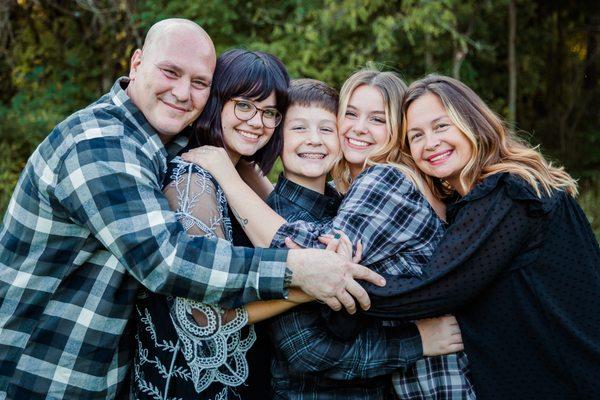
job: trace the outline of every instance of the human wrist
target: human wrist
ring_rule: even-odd
[[[299,279],[301,274],[295,273],[299,270],[297,268],[300,263],[300,259],[302,255],[300,251],[296,249],[289,249],[288,254],[286,265],[286,270],[289,270],[291,273],[291,279],[289,283],[290,287],[299,287],[300,285]]]
[[[285,268],[284,277],[284,288],[288,289],[288,288],[292,287],[293,277],[293,271],[288,267]]]

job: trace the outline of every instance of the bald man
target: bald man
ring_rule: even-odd
[[[287,286],[297,286],[336,309],[344,305],[351,313],[355,308],[353,295],[364,308],[368,306],[368,296],[352,277],[378,282],[382,279],[361,266],[344,261],[339,255],[321,250],[281,250],[237,248],[223,240],[188,236],[176,219],[161,191],[168,159],[186,145],[186,138],[179,133],[194,121],[206,104],[215,65],[215,50],[209,36],[194,22],[178,19],[160,21],[150,29],[142,49],[136,50],[132,58],[129,77],[117,80],[110,92],[86,108],[78,111],[56,126],[28,160],[11,199],[0,234],[0,399],[98,399],[127,397],[132,332],[131,315],[137,291],[141,284],[152,291],[230,307],[260,299],[284,298]]]

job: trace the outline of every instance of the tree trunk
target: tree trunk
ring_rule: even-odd
[[[433,59],[433,55],[431,51],[431,37],[430,33],[425,33],[424,62],[425,60],[425,73],[429,73],[433,72],[434,63]]]
[[[468,51],[468,48],[466,44],[456,43],[454,48],[453,65],[453,71],[452,76],[456,79],[460,79],[460,69],[466,55]]]
[[[516,40],[516,7],[515,0],[510,0],[509,5],[509,14],[508,12],[509,19],[508,23],[509,27],[508,44],[508,70],[509,78],[508,113],[508,119],[511,124],[516,124],[516,107],[517,85],[517,75],[516,52],[516,48],[515,44]]]

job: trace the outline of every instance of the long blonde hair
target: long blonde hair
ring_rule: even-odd
[[[469,188],[491,175],[501,172],[507,172],[517,175],[529,183],[540,198],[542,194],[541,189],[548,195],[555,190],[563,190],[573,196],[577,196],[577,183],[562,167],[557,167],[545,159],[536,147],[532,147],[509,129],[500,117],[492,111],[476,93],[465,84],[453,78],[433,74],[412,83],[406,92],[402,106],[403,123],[401,143],[401,149],[405,156],[411,156],[407,136],[406,113],[413,101],[428,93],[432,93],[438,96],[450,118],[471,144],[472,157],[462,170],[460,176],[462,184]],[[433,194],[439,198],[447,197],[454,191],[440,180],[422,174]]]
[[[350,98],[355,89],[363,85],[367,85],[378,89],[384,99],[384,108],[386,119],[386,127],[388,134],[386,143],[369,156],[364,165],[390,164],[398,168],[415,183],[419,190],[423,191],[424,184],[411,157],[407,157],[400,149],[401,121],[402,117],[401,104],[407,86],[396,73],[388,71],[381,71],[371,68],[365,68],[354,73],[345,81],[340,92],[340,101],[338,111],[338,126],[343,122]],[[349,163],[342,157],[334,166],[331,173],[338,191],[345,194],[351,183]]]

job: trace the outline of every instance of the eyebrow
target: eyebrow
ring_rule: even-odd
[[[372,111],[374,112],[370,112],[370,114],[380,114],[385,115],[385,111]],[[350,104],[348,104],[346,108],[351,108],[355,110],[358,108]]]
[[[430,124],[434,124],[445,118],[450,118],[446,115],[442,115],[430,121]],[[422,131],[422,129],[417,127],[413,128],[411,128],[407,130],[407,133],[413,131]]]
[[[447,115],[444,115],[440,116],[436,118],[431,121],[431,124],[434,124],[445,118],[449,118],[448,117]]]
[[[237,96],[232,98],[234,100],[238,100],[243,101],[250,102],[255,105],[256,101],[257,100],[255,100],[241,96]],[[266,105],[260,108],[270,108],[277,109],[276,103],[275,105]]]

